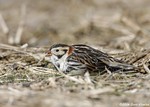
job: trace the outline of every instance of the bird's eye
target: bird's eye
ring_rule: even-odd
[[[56,49],[56,52],[59,52],[59,49]]]

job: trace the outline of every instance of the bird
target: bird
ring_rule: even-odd
[[[92,73],[100,72],[98,73],[107,72],[107,70],[108,70],[112,72],[122,71],[126,71],[133,70],[134,68],[134,66],[126,63],[121,60],[115,58],[99,50],[87,45],[81,44],[67,45],[69,44],[55,44],[51,46],[46,53],[45,57],[47,57],[49,62],[51,62],[59,72],[66,74],[71,73],[69,74],[79,75],[83,75],[87,72]]]

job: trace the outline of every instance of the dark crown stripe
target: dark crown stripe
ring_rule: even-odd
[[[55,44],[51,46],[50,51],[52,48],[63,47],[68,47],[70,45],[62,44]]]

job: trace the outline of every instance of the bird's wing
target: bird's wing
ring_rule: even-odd
[[[106,64],[111,67],[114,67],[124,69],[134,69],[134,66],[132,65],[127,64],[122,61],[115,59],[111,57],[109,57],[105,58],[107,57],[103,57],[99,58],[99,59]]]
[[[92,48],[91,47],[90,52],[86,52],[85,55],[86,56],[88,56],[90,65],[97,66],[99,66],[101,68],[102,66],[102,68],[107,66],[116,68],[125,69],[134,69],[134,66],[126,63],[120,60],[114,58],[108,55],[108,54]]]
[[[90,46],[80,45],[81,46],[76,45],[75,48],[76,46],[77,50],[75,50],[74,55],[79,59],[76,59],[80,62],[85,64],[89,67],[96,69],[96,68],[98,69],[105,68],[107,66],[116,68],[127,69],[133,69],[134,67],[134,66],[124,63],[124,62],[114,58],[110,56],[106,53],[104,53],[96,49],[89,47]]]

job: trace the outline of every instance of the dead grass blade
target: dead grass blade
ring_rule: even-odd
[[[4,34],[8,35],[9,31],[9,29],[1,13],[0,14],[0,24],[2,29],[4,33]]]

